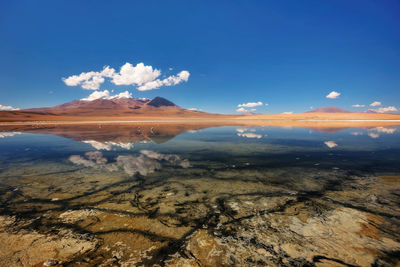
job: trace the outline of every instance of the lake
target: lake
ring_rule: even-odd
[[[0,261],[4,267],[40,264],[74,266],[234,266],[393,266],[400,262],[400,127],[344,128],[244,127],[239,126],[209,127],[198,125],[104,125],[14,127],[0,128]]]

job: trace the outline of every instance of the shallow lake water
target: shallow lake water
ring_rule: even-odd
[[[221,127],[147,126],[130,125],[120,126],[47,127],[26,129],[0,129],[0,266],[39,266],[43,263],[68,266],[207,266],[394,266],[400,263],[400,128],[394,127],[337,129],[333,128]]]

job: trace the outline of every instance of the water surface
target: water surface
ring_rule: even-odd
[[[400,238],[400,129],[396,127],[379,127],[364,129],[248,127],[219,127],[203,129],[198,127],[151,125],[135,125],[115,126],[98,125],[94,126],[47,127],[24,129],[3,129],[0,133],[0,244],[2,248],[0,259],[4,266],[34,265],[50,259],[69,265],[132,266],[338,266],[390,266],[399,264]]]

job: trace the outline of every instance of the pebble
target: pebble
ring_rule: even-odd
[[[59,262],[57,260],[51,259],[47,259],[43,264],[43,266],[54,266],[58,264]]]

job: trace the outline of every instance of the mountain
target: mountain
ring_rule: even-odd
[[[176,106],[175,104],[168,100],[164,98],[160,97],[155,97],[154,99],[147,103],[147,105],[156,107],[169,106]]]
[[[186,110],[176,105],[172,102],[162,97],[156,97],[152,100],[148,99],[122,98],[119,98],[106,99],[98,99],[90,101],[84,100],[76,100],[63,104],[52,107],[27,109],[21,111],[24,112],[29,112],[42,113],[50,115],[84,116],[109,116],[138,114],[164,113],[180,113],[186,111]]]
[[[307,113],[350,113],[352,112],[336,107],[321,107],[323,108],[318,108],[314,110],[306,112]]]

